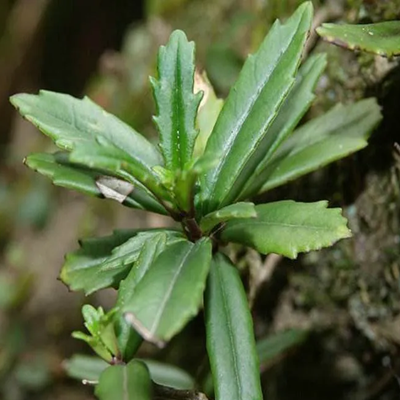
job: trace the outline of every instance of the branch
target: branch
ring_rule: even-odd
[[[154,395],[153,400],[208,400],[208,398],[202,393],[194,391],[188,390],[179,390],[165,386],[154,383]]]

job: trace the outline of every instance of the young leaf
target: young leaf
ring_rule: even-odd
[[[181,330],[188,321],[197,313],[200,306],[211,259],[211,241],[205,237],[194,244],[188,241],[181,241],[166,248],[159,256],[135,288],[132,296],[123,309],[126,319],[145,339],[161,346]]]
[[[195,143],[194,156],[197,157],[203,155],[208,139],[214,127],[215,123],[222,108],[224,101],[216,96],[215,92],[205,72],[201,74],[196,72],[195,75],[194,92],[203,91],[204,95],[199,107],[196,120],[199,131],[199,133]]]
[[[277,149],[288,137],[309,108],[315,97],[313,92],[320,76],[325,68],[326,64],[326,58],[325,54],[319,54],[309,58],[300,69],[296,77],[296,82],[280,110],[269,131],[266,140],[268,140],[268,149],[263,159],[257,167],[253,177],[252,176],[241,195],[241,198],[248,198],[257,193],[261,187],[262,183],[256,178],[264,169]],[[258,185],[253,185],[255,180]],[[251,187],[251,191],[247,190]]]
[[[119,287],[117,305],[118,309],[122,310],[127,302],[129,302],[135,290],[135,288],[147,272],[156,258],[165,248],[167,244],[168,237],[165,232],[159,232],[143,244],[136,262],[126,278],[121,283]],[[124,361],[128,361],[132,359],[142,342],[142,337],[133,329],[131,325],[126,322],[121,312],[119,311],[115,324],[119,346]]]
[[[295,80],[294,76],[297,70],[312,21],[312,6],[310,1],[302,4],[290,19],[283,26],[277,21],[273,26],[257,53],[248,58],[236,84],[232,88],[220,113],[206,147],[205,153],[223,154],[216,167],[210,170],[203,178],[201,182],[202,189],[203,215],[235,201],[250,177],[265,155],[269,141],[267,139],[269,129],[289,92]]]
[[[78,251],[67,254],[61,273],[61,278],[64,283],[68,285],[71,290],[84,290],[87,295],[100,289],[111,286],[117,286],[121,280],[125,278],[133,264],[139,255],[142,245],[154,235],[158,234],[159,230],[155,229],[141,232],[137,230],[115,231],[113,235],[101,238],[96,238],[86,239],[81,241],[81,247]],[[179,237],[180,233],[172,231],[166,231],[172,237]]]
[[[213,228],[220,223],[225,222],[232,219],[251,218],[256,218],[257,214],[254,204],[249,202],[241,202],[234,204],[213,212],[209,214],[202,218],[200,224],[200,228],[204,231],[209,231]]]
[[[173,171],[182,170],[191,159],[195,142],[198,132],[195,127],[196,114],[202,97],[202,93],[193,93],[195,67],[194,62],[194,54],[195,46],[193,42],[188,42],[184,32],[177,30],[172,33],[167,45],[160,47],[158,58],[158,80],[151,78],[158,114],[154,119],[160,133],[160,144],[165,162],[166,168]]]
[[[340,104],[325,114],[312,120],[294,132],[292,136],[281,146],[262,172],[258,175],[253,184],[258,187],[262,186],[260,192],[266,191],[318,169],[332,162],[342,158],[367,146],[367,140],[373,130],[382,118],[379,107],[374,99],[366,99],[353,104],[344,106]]]
[[[129,207],[147,210],[165,215],[166,212],[162,205],[144,188],[138,183],[131,185],[132,189],[123,193],[119,192],[115,186],[126,182],[113,177],[104,176],[103,171],[98,171],[70,163],[68,153],[62,152],[58,152],[53,154],[41,153],[32,154],[25,159],[25,163],[27,166],[51,179],[55,185],[78,191],[91,196],[112,198]],[[106,195],[106,187],[116,192],[114,197]],[[121,195],[118,200],[118,194]]]
[[[252,321],[244,289],[237,270],[231,264],[228,259],[221,254],[217,254],[213,260],[206,291],[205,302],[207,345],[207,350],[209,355],[215,390],[216,400],[262,400],[259,373],[259,364],[256,352]]]
[[[23,116],[54,141],[56,145],[65,150],[71,151],[85,145],[91,145],[101,138],[114,145],[118,149],[128,154],[131,160],[143,176],[152,176],[152,166],[162,165],[161,156],[155,147],[136,131],[115,117],[104,110],[86,97],[82,100],[74,98],[68,95],[46,91],[40,91],[39,95],[19,94],[11,97],[11,102]]]
[[[359,25],[339,24],[326,23],[317,29],[317,33],[325,40],[339,46],[354,50],[360,50],[376,54],[381,56],[392,57],[400,54],[400,21],[389,21],[380,23]]]
[[[242,244],[254,248],[262,254],[276,253],[293,259],[297,257],[299,252],[306,252],[330,246],[340,239],[347,238],[352,235],[346,225],[346,220],[341,214],[341,208],[327,209],[327,202],[323,201],[312,203],[302,203],[289,200],[270,203],[256,206],[258,218],[254,219],[231,220],[227,222],[221,236],[223,240]]]
[[[152,400],[152,383],[148,369],[144,363],[136,360],[133,360],[126,365],[118,365],[109,367],[101,373],[98,385],[96,386],[95,393],[99,400],[114,400],[118,399],[131,400]]]

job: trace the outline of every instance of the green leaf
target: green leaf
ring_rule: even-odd
[[[135,185],[138,181],[160,198],[168,201],[172,200],[169,194],[160,183],[157,175],[152,168],[150,173],[144,169],[140,162],[134,159],[125,151],[119,148],[112,142],[104,138],[99,137],[96,141],[90,144],[85,144],[81,145],[72,151],[69,158],[71,162],[83,165],[92,169],[100,169],[104,171],[108,174],[117,176]]]
[[[202,218],[200,224],[200,228],[204,231],[209,231],[213,228],[220,223],[225,222],[232,219],[251,218],[256,218],[257,214],[254,204],[249,202],[241,202],[234,204],[213,212],[209,214]]]
[[[278,359],[282,358],[282,355],[290,350],[294,347],[299,345],[305,341],[309,337],[309,332],[305,330],[295,329],[291,329],[286,331],[276,333],[258,341],[257,340],[256,346],[261,366],[272,363]]]
[[[247,198],[257,193],[264,182],[260,181],[257,177],[264,169],[277,149],[288,137],[309,108],[315,97],[313,92],[318,81],[326,65],[326,58],[325,54],[319,54],[309,58],[300,69],[296,77],[296,82],[280,110],[269,131],[266,140],[268,140],[268,149],[262,161],[258,166],[253,176],[248,183],[240,197]]]
[[[252,320],[243,286],[237,270],[233,267],[228,259],[221,254],[217,254],[213,260],[207,287],[205,302],[207,347],[214,383],[216,400],[261,400],[262,396],[260,384],[258,359],[256,354]]]
[[[98,382],[100,374],[110,365],[98,357],[79,354],[75,354],[69,359],[63,362],[63,366],[68,376],[79,380],[93,382]]]
[[[347,106],[339,104],[325,114],[312,120],[298,129],[293,134],[280,148],[257,178],[258,182],[253,183],[257,185],[262,184],[261,192],[267,191],[320,168],[332,162],[342,158],[367,146],[367,140],[373,130],[382,118],[379,107],[374,99],[366,99]]]
[[[187,241],[181,241],[168,247],[158,257],[136,287],[132,296],[122,311],[125,313],[126,320],[147,340],[161,346],[179,332],[192,317],[196,315],[201,305],[203,293],[211,259],[211,240],[205,237],[194,244]]]
[[[224,103],[222,99],[217,98],[214,89],[207,76],[205,70],[202,74],[196,73],[195,76],[195,92],[200,91],[204,92],[203,98],[199,106],[196,123],[199,129],[199,133],[195,144],[194,153],[195,157],[203,155],[208,139],[215,125],[217,119]]]
[[[146,365],[149,371],[152,380],[157,384],[175,388],[179,390],[192,390],[195,386],[194,378],[181,369],[173,365],[164,363],[157,361],[145,359],[137,359]],[[72,378],[93,383],[98,383],[101,373],[110,365],[98,357],[79,354],[76,354],[64,362],[63,366],[68,376]]]
[[[192,157],[195,142],[198,132],[195,126],[196,115],[203,93],[193,93],[195,67],[194,62],[195,44],[188,41],[184,32],[177,30],[172,33],[167,46],[161,46],[158,55],[158,80],[151,78],[158,114],[154,119],[160,133],[160,145],[164,158],[166,167],[172,171],[183,170]]]
[[[114,153],[119,153],[124,159],[128,159],[131,166],[135,168],[135,178],[142,182],[154,179],[152,167],[162,164],[161,156],[155,147],[142,136],[126,124],[104,110],[86,97],[82,100],[63,94],[46,91],[40,91],[39,95],[19,94],[11,97],[11,102],[25,118],[31,122],[40,130],[54,141],[57,146],[68,151],[76,150],[83,147],[88,151],[92,145],[98,147],[98,141],[103,139],[102,143],[108,143]]]
[[[81,332],[73,332],[73,337],[84,341],[88,343],[98,355],[110,362],[114,356],[119,357],[119,351],[117,343],[117,339],[114,330],[114,325],[113,321],[116,310],[114,309],[105,314],[103,308],[99,306],[97,310],[92,306],[87,304],[82,307],[82,314],[85,322],[84,324],[91,336],[85,334]]]
[[[77,251],[67,254],[66,259],[61,272],[61,278],[64,283],[68,285],[71,290],[84,290],[87,295],[100,289],[112,286],[117,287],[120,281],[126,277],[130,269],[139,256],[142,245],[161,230],[157,229],[152,230],[144,231],[132,230],[116,231],[110,236],[99,238],[95,238],[85,239],[80,242],[81,248]],[[171,237],[180,237],[180,233],[173,231],[167,231]]]
[[[166,215],[165,209],[157,202],[155,198],[138,183],[134,186],[127,183],[127,185],[131,185],[131,189],[126,189],[121,185],[126,183],[125,182],[113,177],[104,176],[103,171],[98,171],[70,163],[68,153],[62,152],[58,152],[53,154],[39,153],[29,155],[24,161],[27,166],[51,179],[55,185],[78,191],[91,196],[112,198],[129,207],[147,210]],[[107,194],[104,188],[108,186],[110,191],[114,191],[116,195]],[[122,186],[118,191],[118,185]]]
[[[277,21],[272,28],[256,54],[249,56],[245,64],[237,82],[231,90],[220,113],[212,133],[208,141],[205,153],[223,154],[216,167],[210,170],[203,178],[201,183],[202,187],[203,215],[234,202],[266,153],[268,144],[268,132],[283,103],[295,81],[295,76],[312,22],[312,6],[310,1],[302,4],[291,18],[283,26]]]
[[[347,238],[352,235],[346,225],[347,221],[341,214],[341,208],[327,209],[327,202],[323,201],[312,203],[302,203],[289,200],[270,203],[256,206],[258,218],[228,221],[221,235],[223,241],[239,243],[252,247],[263,254],[276,253],[290,258],[295,259],[299,252],[306,252],[330,246],[340,239]]]
[[[113,400],[117,399],[132,400],[152,400],[152,383],[148,369],[145,364],[136,360],[134,360],[126,365],[118,365],[109,367],[101,373],[98,385],[96,386],[95,393],[100,400]]]
[[[359,25],[339,24],[326,23],[317,29],[317,33],[324,39],[339,46],[354,50],[360,50],[376,54],[381,56],[392,57],[400,54],[400,21],[390,21],[380,23]]]
[[[188,373],[177,367],[173,365],[164,363],[158,361],[145,359],[141,359],[142,362],[145,363],[149,370],[152,380],[156,383],[160,385],[171,387],[180,390],[189,390],[194,389],[195,385],[194,379]]]
[[[117,308],[121,311],[131,299],[135,291],[135,288],[148,271],[152,264],[160,253],[164,250],[167,245],[168,235],[164,232],[159,232],[143,244],[137,260],[126,278],[121,283],[118,292]],[[125,361],[129,361],[132,359],[142,342],[142,337],[133,329],[131,325],[126,322],[121,312],[119,312],[115,325],[119,344],[119,348]]]

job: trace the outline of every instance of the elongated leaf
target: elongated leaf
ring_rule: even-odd
[[[324,39],[337,45],[353,50],[360,50],[388,57],[400,55],[400,21],[390,21],[380,23],[359,25],[339,24],[326,23],[317,29],[318,34]]]
[[[195,68],[194,63],[194,54],[195,46],[193,42],[188,42],[184,32],[177,30],[172,33],[167,45],[160,47],[158,58],[158,80],[151,79],[158,111],[158,115],[154,119],[160,133],[161,147],[166,167],[171,170],[183,170],[185,166],[191,159],[195,142],[198,132],[195,127],[196,114],[202,97],[202,93],[193,94]]]
[[[367,140],[374,129],[382,118],[379,107],[374,99],[366,99],[351,105],[338,105],[322,116],[314,119],[297,130],[293,134],[282,146],[253,183],[258,186],[262,184],[261,192],[274,188],[315,170],[344,157],[367,146]]]
[[[149,371],[152,380],[156,383],[182,390],[189,390],[194,388],[195,384],[194,379],[186,372],[176,366],[152,360],[142,359],[137,359],[146,365]],[[97,383],[102,372],[110,366],[103,360],[95,356],[91,356],[80,354],[76,354],[64,362],[63,366],[68,376],[72,378],[93,383]]]
[[[340,239],[347,238],[352,235],[346,225],[346,220],[341,214],[341,208],[327,209],[327,202],[323,201],[312,203],[302,203],[289,200],[270,203],[256,206],[258,217],[254,219],[228,221],[222,235],[222,240],[240,243],[252,247],[263,254],[276,253],[293,259],[297,257],[299,252],[306,252],[330,246]]]
[[[97,357],[93,356],[89,356],[81,354],[75,354],[69,359],[64,362],[63,366],[68,376],[80,380],[94,382],[98,382],[100,374],[110,365],[103,360]]]
[[[134,360],[126,365],[118,365],[109,367],[101,373],[98,385],[96,386],[95,393],[99,400],[114,400],[118,399],[129,400],[152,400],[152,383],[148,369],[145,364],[136,360]]]
[[[223,255],[217,254],[213,260],[205,298],[207,346],[214,382],[216,400],[223,400],[227,399],[234,400],[261,400],[262,396],[259,375],[259,364],[255,348],[252,320],[243,286],[237,271]]]
[[[141,359],[142,362],[145,363],[149,370],[151,377],[154,382],[158,384],[174,388],[180,390],[187,390],[194,389],[195,383],[194,379],[188,373],[181,369],[173,365],[164,363],[158,361],[145,359]]]
[[[104,171],[108,174],[118,176],[134,185],[139,181],[153,193],[162,199],[170,201],[171,197],[160,183],[158,177],[152,169],[149,174],[138,161],[133,159],[127,152],[119,148],[113,143],[107,139],[103,138],[98,138],[94,143],[81,145],[72,151],[69,158],[71,162],[83,165],[89,168],[100,169]]]
[[[144,243],[141,249],[137,260],[126,278],[121,283],[118,292],[117,308],[120,310],[124,309],[125,304],[129,302],[135,291],[135,288],[148,271],[152,264],[160,253],[164,250],[167,244],[168,237],[165,232],[159,232]],[[115,325],[119,344],[119,348],[125,361],[130,361],[135,354],[142,342],[142,337],[133,329],[131,325],[126,322],[121,312],[119,312]]]
[[[101,190],[99,183],[106,178],[113,181],[111,182],[104,182],[104,185],[109,185],[113,182],[117,183],[120,181],[117,178],[105,177],[102,171],[91,170],[87,168],[69,163],[69,157],[67,153],[60,152],[55,154],[39,153],[33,154],[27,157],[25,161],[26,165],[40,173],[50,178],[55,185],[79,191],[85,194],[97,197],[106,197],[104,190]],[[137,183],[129,193],[121,193],[122,197],[119,202],[129,207],[148,210],[166,215],[165,209],[155,200],[153,196]]]
[[[222,108],[224,101],[216,96],[215,92],[205,72],[201,73],[203,74],[195,73],[195,86],[194,88],[195,92],[203,91],[204,95],[199,107],[197,115],[197,125],[199,129],[199,134],[196,140],[194,151],[194,155],[197,157],[203,155],[208,139],[215,125],[217,119]]]
[[[296,82],[288,97],[280,110],[278,115],[268,132],[267,140],[269,141],[268,149],[262,161],[258,166],[252,178],[250,179],[241,195],[242,199],[257,194],[263,183],[256,177],[263,171],[273,155],[278,148],[291,133],[309,108],[315,97],[313,92],[320,76],[326,65],[326,58],[325,54],[319,54],[309,58],[300,69],[296,77]],[[251,187],[251,191],[247,190]]]
[[[200,306],[211,259],[211,242],[208,238],[204,238],[194,244],[187,241],[182,241],[170,246],[163,252],[159,256],[139,283],[135,288],[133,295],[124,307],[125,317],[146,340],[162,345],[180,331],[190,318],[196,315]]]
[[[232,89],[220,113],[213,131],[208,141],[205,153],[223,154],[217,166],[208,172],[202,179],[202,197],[204,204],[203,215],[233,202],[238,196],[254,171],[265,155],[269,141],[267,139],[268,131],[291,88],[295,80],[294,76],[298,67],[306,39],[311,26],[312,16],[312,6],[310,1],[302,4],[291,18],[283,26],[277,21],[264,41],[257,53],[248,58],[237,82]]]
[[[217,211],[211,213],[205,216],[200,222],[200,226],[203,231],[209,231],[221,222],[225,222],[232,219],[251,218],[256,218],[257,214],[254,204],[249,202],[240,202],[235,204],[225,207]]]
[[[68,95],[46,91],[40,91],[39,95],[19,94],[11,97],[11,102],[25,118],[31,122],[54,141],[56,145],[65,150],[70,151],[79,147],[84,144],[93,144],[97,138],[102,137],[112,143],[118,148],[127,152],[131,158],[139,163],[145,174],[150,174],[153,166],[162,164],[162,160],[158,151],[146,139],[120,120],[107,112],[86,97],[82,100],[74,98]]]
[[[65,262],[61,272],[61,278],[63,282],[69,286],[71,290],[84,290],[87,295],[100,289],[111,286],[117,286],[121,280],[125,278],[133,264],[136,260],[144,243],[160,231],[156,229],[142,232],[136,230],[120,231],[115,231],[113,235],[101,238],[86,239],[80,242],[82,248],[75,252],[67,254]],[[171,237],[179,236],[179,232],[168,231]]]

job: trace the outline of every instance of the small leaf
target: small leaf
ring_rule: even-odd
[[[152,400],[152,384],[149,372],[145,364],[137,360],[133,360],[126,365],[117,365],[109,367],[101,373],[98,385],[96,386],[95,393],[99,400],[114,400],[118,399],[131,400]]]
[[[112,286],[117,287],[120,281],[126,277],[130,269],[139,255],[142,245],[154,235],[159,233],[160,229],[152,229],[154,230],[142,231],[134,230],[116,231],[110,236],[99,238],[84,239],[81,243],[81,248],[77,251],[67,254],[61,273],[61,278],[63,282],[69,286],[71,290],[84,290],[87,295],[100,289]],[[165,231],[172,237],[181,237],[180,233],[173,231]]]
[[[126,319],[145,339],[161,346],[181,330],[184,326],[199,310],[211,259],[211,241],[205,237],[194,244],[187,241],[181,241],[166,248],[158,257],[136,287],[132,296],[123,309]]]
[[[54,141],[56,145],[64,150],[71,151],[81,149],[93,151],[88,153],[87,158],[94,154],[98,151],[98,143],[102,138],[103,148],[105,143],[109,143],[108,150],[116,157],[121,156],[129,161],[131,167],[135,172],[135,177],[144,184],[145,180],[151,181],[155,179],[151,168],[162,163],[161,156],[155,147],[142,136],[130,127],[104,110],[86,97],[82,100],[63,94],[46,91],[40,91],[39,95],[19,94],[11,97],[11,102],[23,116]],[[86,164],[90,164],[88,159]]]
[[[283,103],[295,81],[295,76],[311,26],[312,18],[312,6],[310,1],[302,4],[290,19],[283,26],[277,21],[272,28],[256,54],[249,56],[245,64],[237,82],[231,90],[220,113],[206,147],[205,154],[211,153],[223,155],[216,166],[207,173],[201,180],[203,208],[203,215],[234,202],[238,197],[266,153],[268,144],[268,132]]]
[[[135,288],[148,271],[157,256],[164,250],[167,245],[168,235],[163,232],[159,232],[144,243],[141,249],[137,260],[126,278],[121,283],[118,292],[117,306],[119,310],[123,309],[126,303],[128,303],[134,294]],[[126,322],[121,312],[119,312],[115,323],[119,346],[119,348],[125,361],[129,361],[132,359],[142,342],[142,337],[133,329],[131,325]]]
[[[202,97],[202,93],[193,94],[195,68],[194,63],[194,42],[188,42],[185,34],[178,30],[172,33],[167,45],[160,47],[158,58],[158,80],[151,78],[158,114],[154,119],[160,133],[160,144],[165,162],[166,168],[172,171],[183,170],[185,165],[191,160],[195,142],[198,132],[195,127],[196,114]]]
[[[270,141],[267,147],[268,149],[263,159],[257,167],[253,177],[251,177],[240,198],[248,198],[258,193],[263,183],[257,176],[263,171],[275,152],[293,131],[296,126],[309,108],[315,97],[313,92],[320,76],[326,65],[326,58],[325,54],[318,54],[318,55],[310,57],[300,69],[296,77],[296,82],[280,110],[269,131],[266,140]]]
[[[325,40],[339,46],[353,50],[360,50],[376,54],[381,56],[392,57],[400,54],[400,21],[389,21],[380,23],[359,25],[325,23],[321,27],[317,28],[317,33]]]
[[[252,321],[244,289],[237,270],[231,264],[228,259],[221,254],[217,254],[213,260],[207,287],[205,302],[207,346],[214,382],[216,400],[262,400],[262,395],[259,374],[259,365],[256,352]]]
[[[197,94],[201,90],[204,94],[197,113],[197,125],[199,129],[199,133],[195,143],[194,156],[197,157],[203,155],[208,139],[214,127],[219,114],[222,108],[224,101],[216,96],[214,89],[205,72],[201,74],[197,72],[195,74],[194,90]]]
[[[68,376],[83,381],[98,382],[100,374],[110,365],[98,357],[79,354],[75,354],[69,359],[63,362],[63,366]]]
[[[75,165],[70,162],[68,153],[62,152],[58,152],[53,154],[41,153],[32,154],[25,159],[25,164],[29,167],[38,172],[51,179],[55,185],[78,191],[91,196],[100,197],[106,197],[104,186],[110,189],[122,184],[133,186],[129,183],[125,182],[113,177],[104,176],[104,172],[86,168],[86,167]],[[138,183],[137,183],[131,192],[127,195],[122,203],[129,207],[148,210],[162,214],[167,214],[165,210],[150,193]],[[103,187],[103,192],[99,187],[99,182],[101,182]],[[114,198],[116,199],[120,193],[117,192]],[[119,200],[123,199],[119,196]]]
[[[298,129],[293,134],[280,148],[257,178],[258,182],[262,184],[261,193],[274,188],[320,168],[332,162],[347,156],[367,146],[367,140],[373,130],[382,118],[379,107],[374,99],[366,99],[353,104],[344,106],[340,104],[325,114],[312,120]]]
[[[95,337],[91,336],[79,331],[76,331],[72,332],[72,337],[76,339],[81,340],[85,342],[91,347],[94,352],[104,360],[110,363],[111,363],[113,359],[113,355],[102,342],[98,337]]]
[[[221,235],[222,239],[228,242],[240,243],[254,248],[262,254],[277,253],[295,260],[299,252],[306,252],[330,246],[340,239],[347,238],[352,235],[346,225],[346,220],[341,214],[341,208],[327,209],[327,201],[312,203],[302,203],[289,200],[265,204],[256,206],[258,218],[228,221]]]
[[[254,204],[249,202],[240,202],[223,208],[217,211],[212,212],[201,219],[200,226],[203,231],[209,231],[213,228],[220,223],[228,221],[232,219],[251,218],[256,218],[257,214]]]

